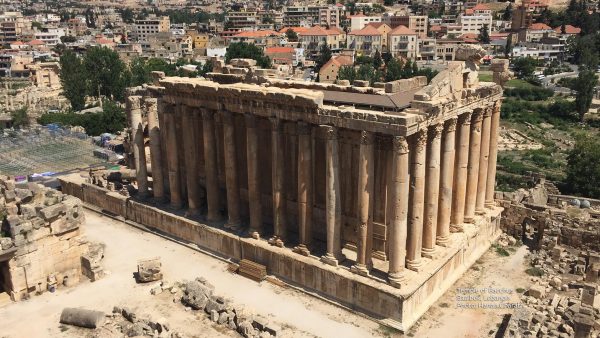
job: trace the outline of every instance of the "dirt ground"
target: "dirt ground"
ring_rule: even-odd
[[[85,281],[75,287],[59,289],[56,293],[46,293],[23,302],[15,303],[0,309],[0,337],[76,337],[91,336],[95,333],[89,330],[61,327],[58,321],[63,307],[80,307],[108,312],[115,306],[126,306],[134,310],[138,316],[169,323],[173,330],[181,333],[188,337],[234,337],[239,335],[211,323],[203,313],[188,311],[168,293],[152,296],[149,290],[157,284],[136,284],[133,275],[138,259],[161,257],[165,280],[172,281],[190,280],[202,276],[215,286],[215,292],[255,313],[268,318],[283,327],[283,337],[402,337],[396,330],[386,328],[373,321],[293,289],[276,286],[266,282],[258,283],[227,271],[227,263],[179,244],[137,229],[122,222],[88,211],[85,232],[88,240],[106,243],[104,266],[108,274],[105,278],[93,283]],[[526,289],[530,283],[529,278],[524,272],[526,247],[520,247],[507,257],[499,256],[492,248],[441,298],[430,309],[406,335],[410,337],[483,337],[492,335],[508,310],[472,309],[458,308],[457,294],[461,292],[459,288],[479,288],[486,287],[511,289],[510,302],[518,302],[517,288]]]
[[[149,290],[157,284],[136,284],[133,276],[139,259],[161,257],[165,280],[172,281],[190,280],[202,276],[215,286],[215,293],[230,299],[234,303],[275,322],[283,328],[285,337],[366,337],[379,335],[379,325],[370,320],[318,299],[292,289],[279,287],[266,282],[258,283],[228,272],[226,263],[176,243],[137,229],[119,221],[87,211],[87,221],[84,230],[88,240],[106,243],[103,265],[108,273],[106,277],[93,283],[86,281],[72,288],[63,288],[54,293],[45,293],[22,302],[12,304],[0,309],[0,337],[82,337],[93,333],[70,328],[64,332],[59,325],[60,313],[64,307],[79,307],[111,313],[113,306],[126,306],[135,311],[137,316],[156,320],[165,319],[172,329],[189,337],[240,337],[237,333],[225,330],[207,321],[205,314],[192,311],[185,311],[182,305],[174,302],[168,294],[152,296]]]
[[[511,293],[504,292],[500,295],[508,297],[508,303],[519,303],[518,292],[528,288],[531,283],[530,276],[525,273],[527,262],[525,257],[528,252],[526,245],[508,251],[510,256],[500,256],[493,247],[477,261],[449,291],[445,293],[407,333],[408,337],[442,337],[446,338],[463,337],[493,337],[502,320],[503,314],[515,312],[511,309],[483,309],[459,308],[460,304],[470,303],[463,300],[457,300],[457,296],[465,296],[464,290],[469,288],[500,290],[508,289]],[[483,297],[494,296],[495,291],[486,291],[477,293]],[[498,304],[494,300],[486,303]]]

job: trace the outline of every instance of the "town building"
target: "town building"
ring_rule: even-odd
[[[138,41],[147,41],[149,37],[155,34],[162,33],[168,33],[170,30],[170,20],[168,16],[161,17],[150,17],[146,19],[136,20],[135,21],[132,33],[131,38]]]

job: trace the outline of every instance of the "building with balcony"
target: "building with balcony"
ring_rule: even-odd
[[[375,53],[375,51],[383,51],[383,34],[376,28],[370,25],[368,25],[363,28],[359,30],[349,32],[347,38],[348,48],[353,49],[359,54],[364,55],[371,55]]]
[[[150,17],[146,19],[138,20],[135,21],[132,33],[131,38],[138,41],[147,41],[150,36],[156,34],[170,31],[170,20],[168,16],[159,17]]]
[[[388,34],[389,48],[389,52],[394,56],[398,57],[398,56],[412,59],[416,59],[418,54],[418,34],[414,31],[405,26],[399,26],[394,29]]]

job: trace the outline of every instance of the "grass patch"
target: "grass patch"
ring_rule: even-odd
[[[444,302],[445,303],[441,303],[439,306],[442,308],[448,308],[449,306],[449,304]]]
[[[521,294],[525,292],[527,290],[523,288],[518,287],[520,288],[516,288],[516,292]]]
[[[501,247],[497,246],[495,248],[496,253],[500,256],[506,257],[511,255],[510,254],[510,253],[505,249]]]
[[[398,336],[399,335],[402,333],[400,330],[385,325],[379,324],[379,327],[377,331],[386,337]]]
[[[480,81],[485,82],[491,82],[493,81],[493,77],[492,73],[480,72],[479,71],[479,76],[478,76]]]
[[[523,88],[527,88],[536,87],[536,86],[524,80],[520,79],[512,79],[508,81],[507,81],[505,85],[506,87]]]
[[[525,270],[525,271],[528,275],[536,277],[540,277],[544,275],[544,271],[540,268],[534,267],[532,267]]]

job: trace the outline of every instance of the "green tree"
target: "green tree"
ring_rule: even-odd
[[[576,88],[577,93],[575,102],[576,110],[580,120],[583,122],[585,115],[589,109],[593,98],[594,89],[598,82],[598,78],[593,70],[584,70],[579,72],[578,78],[576,84]]]
[[[327,44],[322,44],[319,50],[319,53],[315,62],[315,70],[318,72],[321,68],[324,65],[331,59],[332,55],[332,54],[331,50]]]
[[[352,84],[357,77],[356,69],[352,66],[343,66],[339,68],[337,80],[347,80]]]
[[[378,51],[380,50],[376,50],[376,51],[373,58],[373,65],[375,69],[380,69],[383,64],[383,60],[380,52]]]
[[[231,43],[227,49],[225,60],[228,64],[232,59],[241,58],[246,58],[253,59],[257,61],[257,65],[262,68],[271,68],[271,61],[269,57],[264,55],[263,50],[256,45],[244,42],[240,42],[236,43]]]
[[[286,36],[288,40],[288,41],[293,42],[297,42],[298,40],[298,36],[296,32],[290,28],[286,32]]]
[[[104,47],[92,47],[86,53],[84,57],[83,62],[89,81],[89,95],[98,98],[104,96],[111,99],[120,101],[124,99],[124,93],[125,89],[129,84],[131,75],[126,66],[115,51]]]
[[[504,51],[505,57],[505,58],[509,58],[512,51],[513,45],[513,43],[512,38],[513,40],[513,35],[510,33],[509,33]]]
[[[566,180],[569,187],[574,193],[593,198],[600,198],[600,139],[586,135],[579,135],[576,139],[575,146],[570,152],[567,158],[567,176]]]
[[[402,72],[403,70],[402,63],[395,58],[393,58],[387,63],[386,70],[384,80],[387,82],[398,80],[402,78]]]
[[[532,76],[535,71],[537,65],[537,61],[530,57],[518,57],[513,62],[513,67],[516,74],[518,78],[524,78]]]
[[[10,113],[13,127],[17,127],[20,128],[20,127],[29,125],[29,120],[27,114],[27,107],[22,107],[22,108],[15,110]]]
[[[502,20],[506,21],[510,21],[512,18],[512,12],[513,10],[512,3],[509,2],[509,4],[504,11],[502,16]]]
[[[478,41],[483,44],[488,44],[490,43],[489,28],[488,24],[484,24],[479,30]]]
[[[135,57],[130,63],[129,66],[131,74],[131,86],[139,86],[143,84],[151,82],[151,73],[147,65],[145,60],[139,57]]]
[[[208,73],[213,71],[213,64],[211,60],[207,60],[209,61],[206,61],[199,72],[200,77],[201,76],[205,76]]]
[[[85,107],[85,100],[88,88],[88,76],[81,59],[71,50],[66,49],[60,58],[60,79],[63,90],[63,94],[71,104],[71,108],[76,111],[81,110]]]

